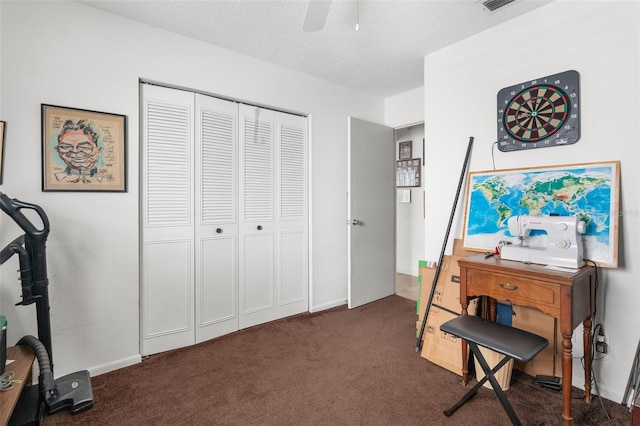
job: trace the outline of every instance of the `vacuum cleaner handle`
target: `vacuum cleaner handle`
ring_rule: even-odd
[[[37,239],[46,238],[50,230],[50,227],[48,219],[44,211],[40,206],[20,201],[16,199],[11,199],[5,194],[0,191],[0,208],[16,222],[25,232],[29,236]],[[22,212],[21,209],[30,209],[36,211],[42,222],[42,229],[38,229]]]
[[[25,249],[28,255],[28,265],[31,275],[30,279],[32,284],[30,289],[23,289],[23,294],[27,293],[27,301],[35,300],[36,304],[36,309],[38,329],[38,338],[47,350],[51,366],[53,369],[52,345],[49,309],[48,282],[46,260],[46,242],[50,228],[49,221],[43,209],[37,205],[23,202],[16,199],[11,199],[0,191],[0,208],[8,215],[25,231],[24,240]],[[42,221],[42,228],[38,228],[22,213],[23,208],[35,211]]]

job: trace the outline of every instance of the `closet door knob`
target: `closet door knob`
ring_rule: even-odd
[[[222,229],[221,228],[217,228],[216,231],[216,233],[220,234],[221,232],[222,234]]]
[[[258,225],[257,228],[257,230],[262,230],[262,226],[260,225]]]

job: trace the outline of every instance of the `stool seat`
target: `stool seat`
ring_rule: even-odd
[[[549,345],[547,339],[529,332],[480,318],[476,316],[462,315],[446,322],[439,327],[442,331],[466,340],[472,352],[485,373],[485,377],[480,380],[464,397],[453,406],[443,412],[447,417],[451,415],[477,393],[480,387],[488,380],[491,384],[495,393],[510,419],[513,425],[522,426],[520,421],[495,377],[495,373],[511,359],[515,359],[519,361],[528,361]],[[491,369],[478,347],[482,346],[504,355],[504,359]]]
[[[518,361],[528,361],[541,351],[548,345],[548,341],[542,337],[529,332],[484,319],[477,316],[467,315],[462,315],[451,320],[441,325],[441,330],[497,352],[508,356]]]

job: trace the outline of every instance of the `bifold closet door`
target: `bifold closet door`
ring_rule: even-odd
[[[195,160],[196,168],[195,191],[196,197],[195,252],[195,286],[196,344],[237,330],[239,326],[238,305],[238,254],[237,151],[237,122],[238,104],[200,94],[196,94],[196,151]]]
[[[237,144],[237,103],[184,91],[143,84],[143,198],[141,323],[142,327],[141,352],[145,355],[194,344],[238,330],[238,307]]]
[[[306,157],[307,118],[246,105],[239,106],[240,175],[240,222],[239,226],[240,262],[240,329],[303,312],[308,311],[308,257]]]
[[[141,213],[141,354],[147,355],[197,343],[247,327],[308,311],[307,118],[240,104],[190,92],[142,84]]]
[[[194,108],[194,94],[150,85],[142,85],[142,183],[141,194],[142,198],[141,313],[141,355],[147,355],[194,344],[194,203],[193,198],[194,176],[193,162],[194,150],[193,138]]]

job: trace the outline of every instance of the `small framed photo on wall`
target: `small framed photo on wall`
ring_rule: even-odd
[[[93,191],[126,192],[126,116],[122,115],[42,104],[42,191]]]
[[[400,188],[407,187],[421,187],[421,159],[417,158],[418,159],[401,160],[397,161],[396,172],[396,187]]]
[[[400,160],[411,159],[412,157],[412,141],[407,141],[403,142],[399,142],[399,158]]]

